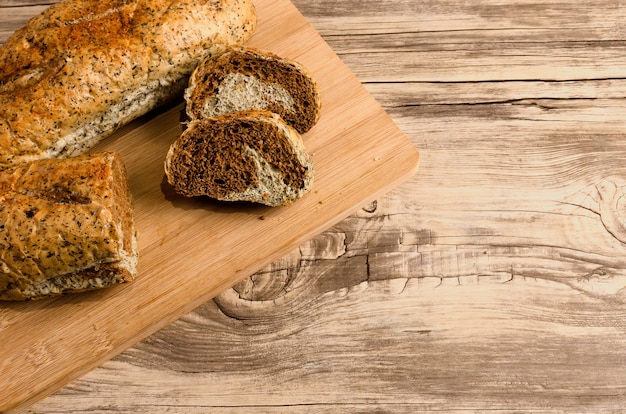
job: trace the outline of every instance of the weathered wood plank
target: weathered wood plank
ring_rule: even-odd
[[[288,412],[377,410],[392,412],[421,409],[492,410],[621,409],[624,389],[619,385],[626,372],[622,351],[617,345],[623,343],[623,329],[614,329],[624,314],[584,295],[573,296],[569,287],[555,282],[519,278],[508,282],[492,278],[456,281],[425,278],[366,282],[314,296],[298,295],[298,300],[265,304],[240,299],[236,294],[225,295],[156,334],[102,368],[91,373],[41,406],[46,412],[62,412],[79,401],[82,410],[154,412],[237,408],[249,412]]]

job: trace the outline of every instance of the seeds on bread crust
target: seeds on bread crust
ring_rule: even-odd
[[[31,19],[0,45],[0,169],[42,158],[67,157],[84,153],[120,126],[158,106],[184,90],[188,77],[209,48],[217,44],[240,44],[250,37],[256,26],[256,14],[252,0],[199,0],[193,1],[159,0],[62,0]]]
[[[136,273],[137,251],[131,196],[123,161],[117,153],[108,151],[64,159],[39,160],[0,172],[0,300],[39,299],[45,297],[108,286],[133,280]]]

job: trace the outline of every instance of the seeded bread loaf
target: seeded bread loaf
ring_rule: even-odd
[[[205,196],[225,201],[248,201],[273,206],[289,205],[311,190],[313,179],[313,168],[311,160],[304,147],[300,134],[275,113],[251,110],[191,121],[183,133],[170,147],[166,157],[165,170],[168,181],[179,194],[190,197]]]
[[[321,103],[317,84],[306,68],[294,61],[270,53],[247,47],[240,46],[226,48],[207,57],[197,66],[189,80],[189,85],[185,92],[188,116],[193,119],[222,115],[230,112],[251,109],[268,110],[278,114],[301,134],[306,132],[319,120]]]
[[[131,281],[136,275],[137,251],[132,202],[123,161],[116,152],[100,152],[66,159],[40,160],[0,171],[0,300],[20,300],[35,299],[100,288]]]
[[[256,24],[256,14],[251,0],[61,0],[27,22],[25,27],[15,32],[0,48],[0,169],[22,162],[55,157],[66,157],[83,153],[120,126],[145,113],[184,90],[188,77],[199,61],[217,44],[233,45],[245,42],[251,36]]]

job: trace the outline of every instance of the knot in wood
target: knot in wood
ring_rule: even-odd
[[[611,176],[603,180],[597,185],[599,210],[601,220],[604,227],[614,238],[623,243],[626,243],[626,197],[625,193],[626,189],[626,180],[620,177]]]

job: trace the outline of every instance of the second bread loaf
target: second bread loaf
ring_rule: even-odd
[[[131,281],[135,277],[138,257],[132,200],[124,164],[120,155],[114,152],[100,152],[64,159],[49,159],[36,161],[0,171],[0,300],[14,300],[37,299],[69,293],[101,288]]]

